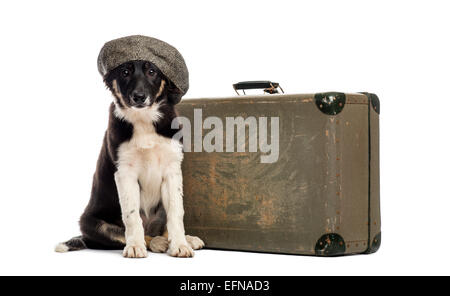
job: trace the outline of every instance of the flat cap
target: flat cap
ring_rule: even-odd
[[[134,60],[144,60],[152,62],[161,70],[164,75],[174,83],[177,88],[181,91],[183,95],[188,91],[189,85],[189,74],[184,59],[177,49],[167,43],[155,38],[139,35],[134,35],[116,39],[105,43],[99,54],[97,63],[100,74],[104,77],[109,71],[126,62]]]

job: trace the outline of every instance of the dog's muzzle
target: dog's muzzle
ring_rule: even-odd
[[[142,108],[148,106],[148,102],[150,101],[148,95],[142,92],[133,92],[131,96],[131,103],[134,105],[131,107]]]

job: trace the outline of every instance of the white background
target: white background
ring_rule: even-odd
[[[450,274],[448,264],[450,257],[449,185],[450,39],[450,7],[447,1],[241,1],[111,1],[2,1],[0,5],[0,97],[0,140],[0,274],[115,275],[357,275]],[[345,92],[367,91],[377,93],[381,100],[381,182],[383,243],[378,253],[368,256],[324,258],[202,250],[192,259],[176,259],[163,254],[150,254],[146,260],[131,260],[122,258],[119,251],[86,251],[58,254],[53,252],[54,245],[79,233],[77,221],[89,198],[91,181],[106,124],[111,95],[106,91],[96,67],[97,54],[105,41],[131,34],[143,34],[159,38],[176,46],[186,59],[190,72],[190,89],[186,97],[228,96],[234,94],[230,84],[243,80],[278,80],[288,93],[306,93],[335,90]]]

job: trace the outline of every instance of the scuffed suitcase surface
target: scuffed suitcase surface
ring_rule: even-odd
[[[236,97],[217,99],[188,99],[178,106],[179,113],[194,122],[194,109],[202,109],[203,119],[209,116],[220,117],[225,123],[225,117],[279,117],[279,157],[277,163],[260,163],[260,152],[186,152],[183,164],[185,219],[186,233],[200,236],[210,248],[327,256],[362,253],[368,250],[369,206],[369,161],[368,98],[361,94],[347,94],[345,104],[337,115],[323,114],[313,95],[273,95]],[[246,147],[248,151],[248,130]],[[224,139],[227,134],[224,127]]]

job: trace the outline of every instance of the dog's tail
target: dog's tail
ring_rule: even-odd
[[[77,236],[65,242],[61,243],[58,244],[55,248],[55,252],[59,252],[62,253],[72,251],[76,251],[86,249],[87,247],[82,237],[83,236]]]

